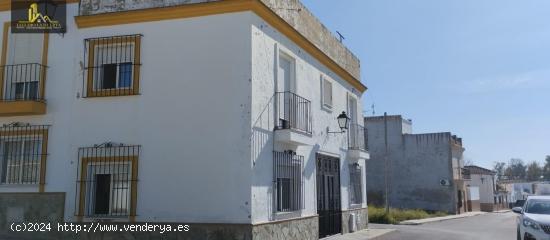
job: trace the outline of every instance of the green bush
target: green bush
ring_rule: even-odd
[[[408,220],[421,219],[427,218],[436,217],[446,216],[447,214],[443,212],[436,212],[430,213],[426,211],[417,209],[413,210],[391,209],[387,215],[384,208],[370,206],[369,205],[368,210],[369,222],[373,223],[390,224],[397,224],[400,222]]]

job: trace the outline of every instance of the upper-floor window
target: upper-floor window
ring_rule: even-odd
[[[49,34],[43,34],[13,33],[10,31],[11,25],[9,22],[4,24],[3,47],[0,66],[0,99],[4,101],[40,101],[44,100],[45,83],[46,71],[47,67],[45,65],[47,61],[48,42]]]
[[[333,103],[333,89],[332,82],[328,79],[324,77],[321,77],[321,96],[322,106],[327,109],[332,109]]]
[[[38,125],[33,125],[14,123],[0,127],[0,184],[40,184],[42,189],[44,182],[44,166],[47,154],[47,142],[48,126]]]
[[[125,36],[120,36],[86,39],[86,70],[84,87],[86,88],[85,95],[87,97],[118,96],[139,94],[139,83],[140,57],[141,35],[127,35]]]

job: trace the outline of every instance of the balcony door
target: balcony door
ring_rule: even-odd
[[[41,94],[41,80],[43,77],[43,67],[44,61],[43,55],[46,42],[45,34],[11,33],[9,24],[6,24],[4,33],[6,41],[5,46],[6,52],[2,52],[2,89],[3,99],[8,100],[37,100]]]
[[[359,139],[362,135],[358,132],[359,130],[358,124],[357,101],[355,98],[350,95],[348,95],[348,115],[350,119],[349,131],[349,135],[350,141],[352,146],[357,147],[356,145],[359,143],[360,139]]]
[[[291,125],[295,124],[296,120],[295,104],[293,91],[294,93],[295,65],[295,60],[287,54],[280,52],[278,59],[278,68],[276,86],[278,110],[279,125],[286,129],[292,127]]]

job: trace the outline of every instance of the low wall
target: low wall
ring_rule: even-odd
[[[153,231],[140,230],[128,231],[124,228],[129,226],[129,223],[119,222],[93,222],[77,223],[81,229],[78,234],[73,230],[63,230],[65,199],[65,193],[0,193],[0,239],[35,240],[58,240],[67,239],[90,240],[116,240],[120,239],[133,240],[167,239],[190,240],[317,240],[319,236],[319,216],[313,216],[302,218],[278,221],[255,225],[247,224],[241,224],[161,223],[147,223],[148,225],[165,226],[170,225],[172,229],[177,229],[178,225],[183,226],[187,225],[187,231],[168,231],[161,233],[160,229]],[[367,222],[367,209],[356,209],[342,213],[344,233],[349,232],[349,219],[352,213],[358,216],[356,229],[365,229]],[[48,223],[48,229],[43,226],[36,226],[40,231],[12,231],[13,223]],[[99,224],[103,227],[116,225],[118,231],[107,231],[92,227]],[[132,226],[147,226],[146,223],[131,223]]]
[[[313,216],[304,218],[290,220],[286,220],[256,225],[252,226],[252,234],[254,240],[315,240],[319,239],[319,220],[318,216]]]
[[[65,197],[65,193],[0,193],[0,229],[7,229],[11,223],[16,222],[62,222],[64,217]]]
[[[481,209],[479,200],[468,200],[467,203],[467,208],[469,212],[476,211],[480,211],[480,209]]]

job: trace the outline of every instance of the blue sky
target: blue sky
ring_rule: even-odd
[[[366,116],[372,114],[370,107],[374,102],[376,114],[400,114],[413,120],[413,128],[416,133],[450,131],[462,137],[466,148],[465,157],[479,165],[492,168],[494,161],[507,161],[511,158],[522,158],[525,162],[538,161],[542,163],[546,155],[550,155],[550,0],[357,0],[335,1],[301,0],[330,30],[342,32],[347,39],[343,42],[361,59],[362,71],[362,80],[370,87],[363,99]]]

